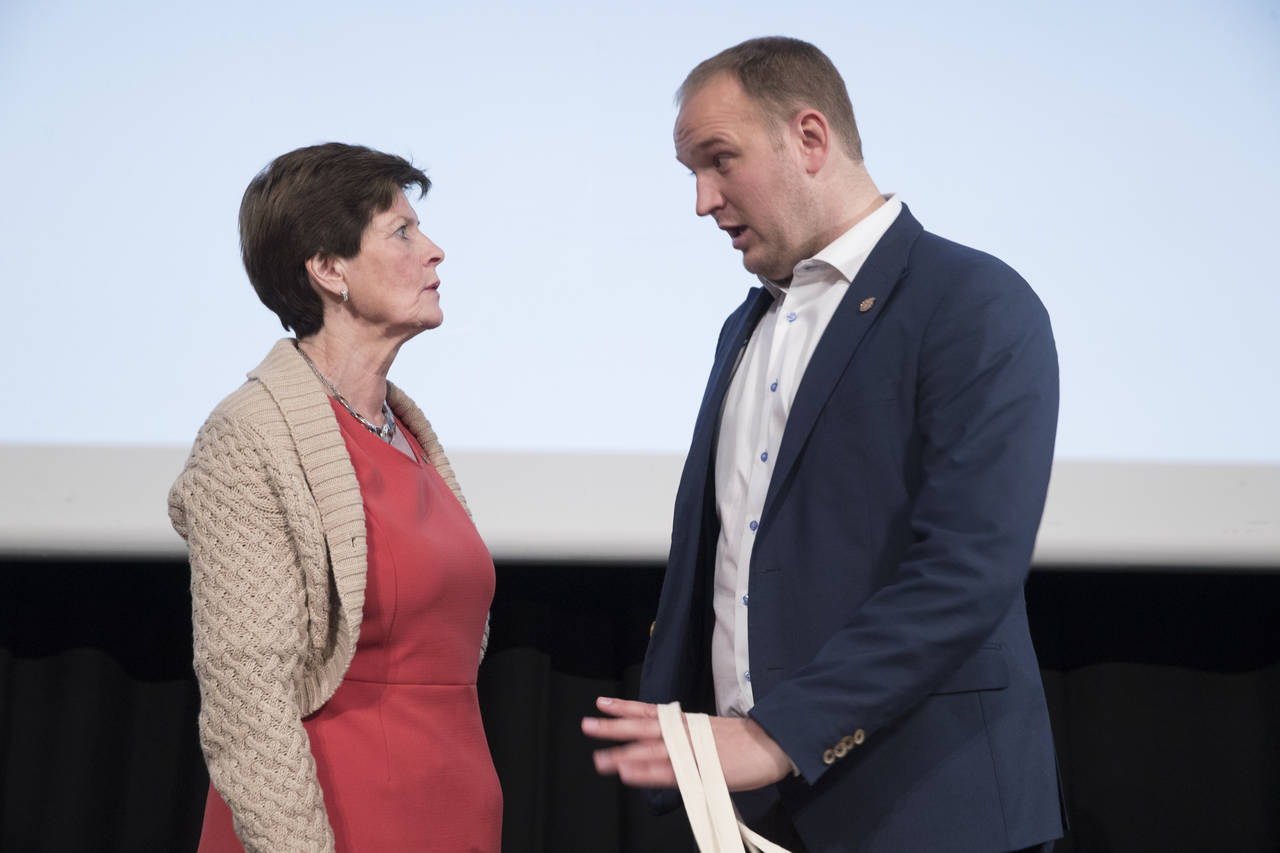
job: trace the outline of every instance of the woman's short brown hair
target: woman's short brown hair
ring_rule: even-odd
[[[323,302],[311,284],[304,264],[315,255],[349,258],[359,254],[363,232],[375,215],[392,207],[397,193],[416,185],[424,197],[431,184],[425,174],[403,158],[364,147],[337,143],[328,143],[295,150],[276,158],[250,181],[240,205],[239,222],[242,260],[249,278],[260,300],[278,316],[283,326],[302,338],[318,332],[323,323]]]
[[[825,116],[851,158],[857,162],[862,161],[861,141],[845,83],[830,59],[817,47],[798,39],[774,36],[751,39],[728,49],[702,62],[691,71],[677,92],[676,102],[680,105],[721,73],[730,73],[737,79],[744,92],[761,107],[765,117],[775,124],[786,124],[802,109],[815,108]]]

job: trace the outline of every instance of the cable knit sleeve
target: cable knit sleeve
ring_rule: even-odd
[[[307,644],[306,590],[286,511],[290,496],[262,439],[248,427],[226,419],[206,423],[197,439],[187,466],[170,493],[170,513],[175,527],[189,543],[194,635],[194,666],[201,694],[199,737],[212,781],[232,811],[235,830],[247,851],[333,851],[334,843],[306,731],[301,723],[296,686]]]

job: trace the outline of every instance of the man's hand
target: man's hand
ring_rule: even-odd
[[[597,708],[614,719],[585,717],[582,722],[582,731],[591,738],[621,742],[619,746],[597,750],[594,754],[594,765],[601,775],[616,775],[628,786],[649,788],[676,787],[676,778],[661,734],[656,705],[603,697],[597,700]],[[776,782],[789,774],[792,766],[789,758],[755,721],[748,718],[711,716],[710,721],[726,783],[731,791],[751,790]]]

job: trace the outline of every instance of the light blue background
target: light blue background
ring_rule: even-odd
[[[556,4],[391,4],[358,11],[349,3],[106,4],[6,0],[0,6],[0,244],[4,249],[0,441],[186,445],[213,404],[234,387],[283,331],[254,295],[239,264],[235,215],[245,183],[276,154],[336,138],[411,156],[437,183],[420,208],[425,231],[446,249],[441,296],[447,323],[404,347],[391,375],[423,405],[450,449],[683,452],[722,320],[753,284],[724,235],[693,215],[693,181],[672,156],[673,91],[696,62],[746,37],[777,32],[812,40],[831,56],[848,81],[871,173],[883,191],[898,192],[928,229],[1003,257],[1029,280],[1051,310],[1064,379],[1058,456],[1079,459],[1280,462],[1280,275],[1277,271],[1280,179],[1280,14],[1276,2],[884,3],[651,3],[622,12]]]

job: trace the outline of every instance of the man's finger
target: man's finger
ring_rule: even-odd
[[[598,772],[604,775],[616,774],[623,783],[637,787],[674,787],[676,783],[674,772],[664,746],[660,743],[634,744],[613,749],[597,750],[593,755],[593,761]]]
[[[620,766],[628,764],[636,765],[650,763],[671,764],[664,744],[660,741],[645,741],[608,749],[601,749],[593,752],[593,761],[598,771],[604,773],[616,772]]]
[[[664,763],[654,762],[630,762],[620,765],[617,770],[618,777],[625,784],[632,787],[653,788],[674,788],[677,784],[673,769],[669,761]]]
[[[597,708],[602,712],[615,717],[625,717],[657,719],[657,707],[653,704],[635,701],[625,700],[609,697],[599,697],[596,702]]]
[[[643,741],[626,744],[622,746],[599,750],[596,752],[609,754],[613,763],[649,762],[670,763],[669,755],[663,741]]]
[[[623,718],[611,719],[605,718],[587,717],[582,720],[582,732],[595,739],[622,741],[661,740],[661,729],[656,720]]]

